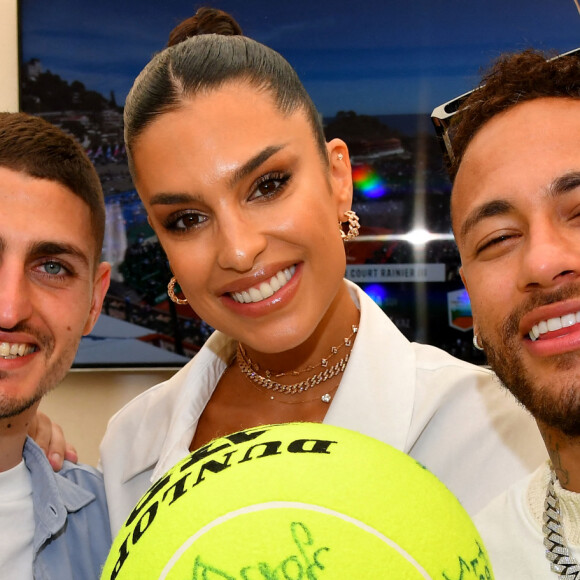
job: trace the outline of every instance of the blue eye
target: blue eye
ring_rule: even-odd
[[[54,275],[59,275],[64,269],[64,267],[59,263],[54,261],[50,261],[43,264],[42,263],[42,267],[47,274]]]

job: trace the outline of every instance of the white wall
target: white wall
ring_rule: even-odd
[[[98,445],[103,434],[109,417],[129,400],[147,388],[168,378],[174,372],[169,370],[147,371],[136,370],[118,371],[85,371],[71,371],[60,386],[41,403],[41,409],[62,426],[66,436],[76,447],[83,462],[96,465],[98,458]],[[0,0],[0,111],[18,111],[17,0]]]
[[[98,447],[103,435],[109,418],[127,402],[151,386],[170,378],[174,371],[167,370],[149,371],[134,370],[118,371],[82,371],[72,370],[58,387],[44,398],[40,406],[41,410],[63,427],[67,440],[73,443],[77,449],[81,461],[96,466],[98,459]]]
[[[17,0],[0,0],[0,88],[0,111],[18,111],[18,55],[17,32]]]

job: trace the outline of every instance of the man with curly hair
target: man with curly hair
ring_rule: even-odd
[[[462,260],[462,277],[470,296],[474,319],[474,339],[506,387],[535,418],[551,460],[498,498],[478,515],[476,521],[490,552],[496,577],[509,580],[557,577],[580,578],[580,427],[580,50],[552,58],[533,50],[501,57],[483,78],[479,88],[435,110],[432,117],[445,148],[453,186],[451,200],[452,224]]]

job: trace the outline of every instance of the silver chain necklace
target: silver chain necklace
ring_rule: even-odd
[[[564,532],[561,520],[561,515],[559,501],[554,485],[556,478],[555,472],[551,470],[550,480],[548,484],[544,507],[543,520],[544,524],[542,530],[544,534],[544,545],[546,549],[545,555],[550,563],[551,570],[560,576],[572,580],[580,580],[580,567],[575,559],[571,554],[564,537]]]

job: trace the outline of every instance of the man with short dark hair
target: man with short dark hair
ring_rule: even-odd
[[[580,50],[550,60],[543,54],[531,50],[501,58],[485,76],[479,89],[433,112],[434,121],[446,150],[453,182],[451,204],[452,222],[462,261],[462,275],[473,308],[475,341],[486,353],[489,363],[506,386],[535,418],[551,459],[530,477],[513,486],[475,518],[491,555],[496,578],[511,580],[554,577],[580,578],[580,448]],[[459,109],[459,113],[451,118],[445,112]]]
[[[80,146],[54,126],[38,118],[19,113],[0,113],[0,281],[0,466],[0,578],[5,579],[98,579],[111,542],[104,490],[100,474],[95,469],[66,462],[62,470],[55,474],[43,452],[26,434],[42,397],[62,380],[72,364],[81,336],[90,332],[98,316],[109,283],[110,266],[100,261],[105,219],[103,194],[96,172]]]

